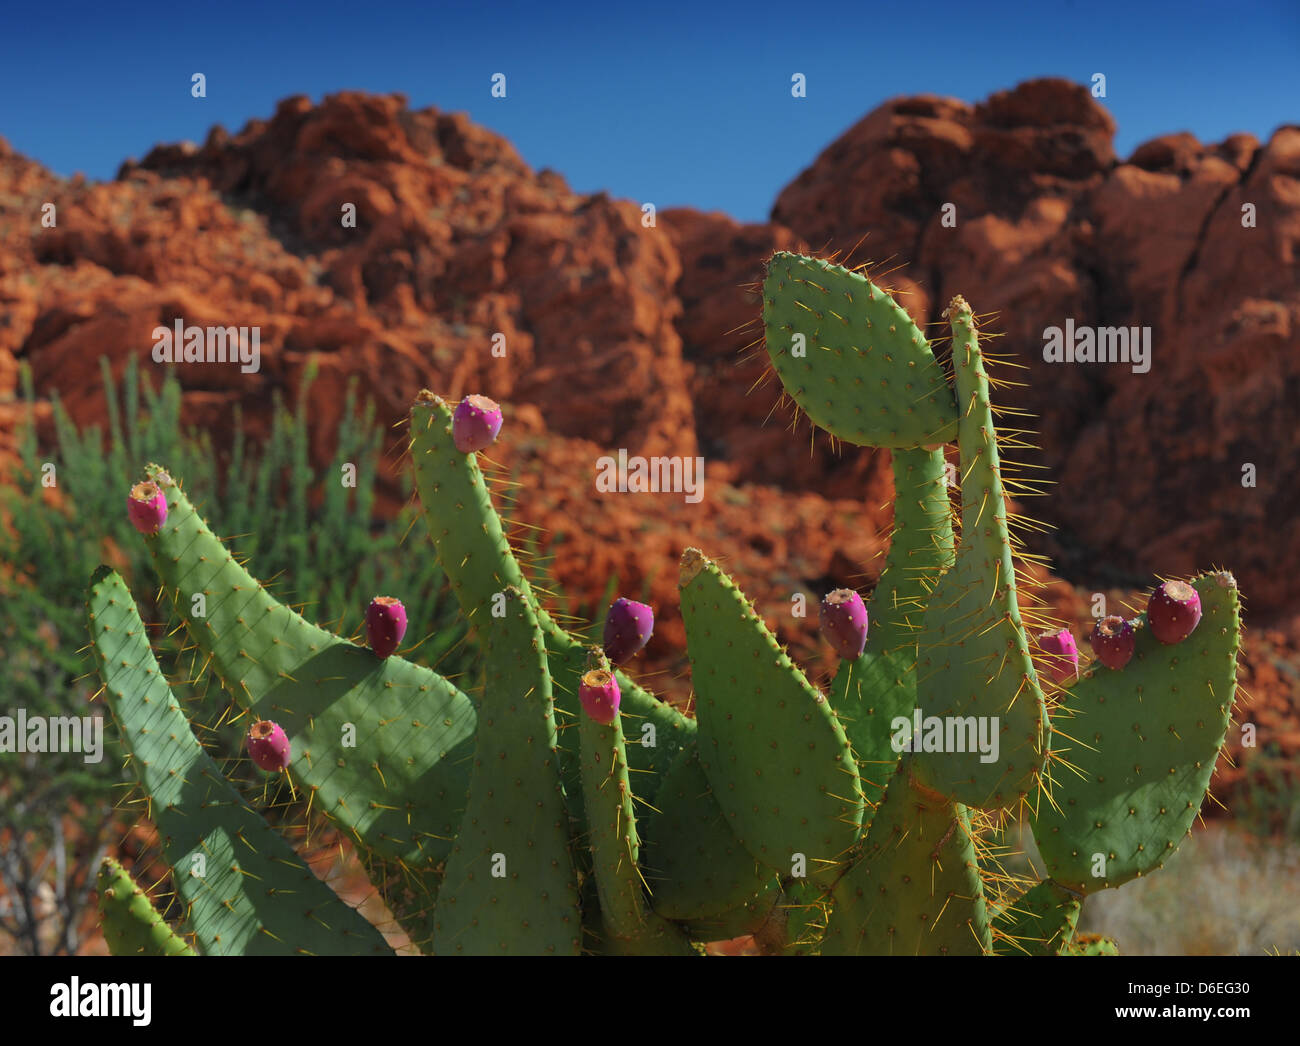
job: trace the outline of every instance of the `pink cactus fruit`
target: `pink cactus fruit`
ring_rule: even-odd
[[[1122,669],[1131,659],[1134,653],[1136,633],[1131,623],[1116,615],[1110,615],[1100,620],[1095,624],[1090,637],[1091,647],[1098,660],[1105,666],[1113,670]]]
[[[1158,641],[1164,644],[1175,644],[1185,639],[1195,630],[1202,616],[1202,609],[1199,595],[1191,585],[1181,581],[1167,581],[1157,587],[1148,601],[1147,612],[1147,623],[1152,633]]]
[[[616,678],[612,672],[602,669],[587,671],[580,680],[579,700],[586,714],[596,722],[606,725],[612,724],[616,720],[621,700],[621,693]]]
[[[654,631],[654,611],[649,605],[619,597],[609,608],[604,628],[603,649],[612,664],[620,665],[625,663],[645,646]]]
[[[1043,633],[1037,636],[1037,643],[1044,656],[1041,660],[1052,680],[1059,684],[1076,679],[1078,671],[1079,653],[1073,634],[1068,628],[1063,628],[1058,631]]]
[[[407,627],[407,616],[403,605],[397,598],[382,596],[374,598],[367,609],[366,622],[368,642],[375,655],[380,658],[387,658],[395,651],[405,634]]]
[[[869,626],[867,609],[859,594],[851,589],[841,588],[832,591],[825,596],[820,605],[820,626],[823,635],[841,658],[847,660],[856,660],[862,655],[867,639]]]
[[[277,724],[268,720],[259,720],[250,727],[247,739],[247,745],[250,757],[257,766],[265,771],[276,772],[284,770],[290,763],[290,743],[283,729]]]
[[[151,481],[144,481],[133,486],[127,498],[128,517],[137,530],[146,535],[156,534],[166,519],[168,510],[165,494],[157,484]]]
[[[482,395],[468,395],[457,407],[453,415],[453,439],[459,451],[468,453],[484,449],[495,441],[502,426],[503,417],[499,404]]]

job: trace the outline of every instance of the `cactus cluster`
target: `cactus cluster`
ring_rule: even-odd
[[[455,407],[424,391],[410,409],[410,445],[418,490],[436,553],[484,655],[483,692],[471,694],[399,652],[407,621],[397,598],[378,597],[366,613],[367,647],[315,626],[271,596],[222,545],[166,471],[151,464],[127,504],[190,639],[248,721],[247,752],[350,838],[392,914],[421,951],[436,954],[702,954],[704,943],[753,933],[769,952],[837,954],[1115,954],[1114,943],[1074,934],[1083,898],[1158,869],[1192,826],[1231,717],[1240,626],[1237,586],[1226,572],[1160,585],[1145,615],[1101,621],[1090,640],[1097,659],[1081,665],[1073,636],[1031,605],[1007,496],[977,322],[961,297],[950,303],[952,379],[908,313],[864,275],[822,260],[778,252],[769,260],[762,289],[767,354],[788,395],[812,421],[846,443],[891,448],[896,497],[889,557],[868,603],[850,588],[824,595],[822,631],[841,659],[827,687],[809,681],[733,581],[699,549],[684,549],[678,578],[696,706],[693,718],[657,698],[628,674],[653,628],[652,608],[621,598],[610,609],[601,646],[562,629],[542,605],[508,543],[477,458],[502,429],[498,404],[474,395]],[[117,868],[105,868],[101,905],[111,948],[131,953],[385,953],[391,948],[372,925],[340,901],[220,773],[169,690],[123,580],[105,567],[92,580],[87,612],[105,692],[186,909],[174,933]],[[1030,824],[1049,877],[1030,884],[1001,872],[994,841],[1011,818]],[[959,504],[950,503],[944,444],[957,443]]]

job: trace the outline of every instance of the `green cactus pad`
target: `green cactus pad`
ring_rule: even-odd
[[[1019,606],[994,425],[974,320],[968,303],[956,296],[945,313],[950,319],[960,408],[959,441],[962,481],[962,532],[954,566],[943,575],[930,598],[918,643],[917,696],[926,736],[915,742],[940,743],[943,750],[919,749],[915,767],[920,782],[969,806],[1011,809],[1033,790],[1043,763],[1047,731],[1045,702],[1032,661]],[[978,732],[982,728],[989,743],[996,739],[996,753],[978,751]]]
[[[686,923],[693,933],[701,923],[707,925],[706,934],[716,933],[738,920],[743,923],[752,918],[757,907],[760,919],[775,900],[776,877],[761,866],[737,839],[712,794],[708,780],[701,766],[698,750],[692,748],[681,752],[661,783],[656,798],[656,811],[647,819],[640,858],[654,910],[666,918]],[[723,937],[706,937],[721,941],[750,931],[747,927]],[[750,903],[766,896],[766,906]]]
[[[439,954],[579,954],[581,947],[581,918],[577,881],[569,848],[568,821],[561,789],[551,689],[542,634],[530,605],[517,588],[508,586],[503,618],[489,617],[480,624],[488,639],[486,688],[479,712],[478,740],[465,817],[445,871],[436,912],[434,951]]]
[[[779,251],[768,260],[763,289],[763,317],[768,355],[787,393],[815,424],[848,443],[895,448],[921,447],[951,441],[956,435],[957,412],[951,388],[924,335],[894,299],[864,276],[825,260]],[[796,334],[804,337],[802,348],[795,345]]]
[[[130,593],[116,572],[103,566],[93,574],[87,607],[90,633],[110,707],[137,778],[150,799],[148,814],[156,825],[180,895],[188,906],[186,921],[194,933],[197,947],[205,954],[392,954],[379,932],[316,877],[294,850],[243,801],[196,739],[156,662]]]
[[[1050,879],[1040,882],[1027,891],[993,921],[996,954],[1041,956],[1063,954],[1073,939],[1081,908],[1081,896],[1063,888]]]
[[[617,714],[610,725],[600,724],[584,713],[580,716],[581,778],[589,824],[587,841],[590,849],[605,934],[604,948],[616,954],[696,955],[682,931],[647,907],[638,861],[640,847],[621,721]]]
[[[101,864],[97,879],[98,904],[104,938],[112,955],[192,956],[197,954],[192,947],[176,934],[157,911],[146,894],[119,863],[111,857],[106,857]]]
[[[546,639],[555,700],[559,716],[562,769],[571,815],[581,821],[579,774],[575,739],[571,741],[566,727],[579,713],[577,697],[580,677],[586,670],[586,647],[556,624],[534,595],[511,549],[493,504],[476,454],[457,451],[452,436],[452,407],[428,391],[422,392],[410,411],[410,437],[417,489],[440,562],[465,615],[476,628],[493,599],[508,585],[514,585],[532,601]],[[643,723],[654,725],[654,744],[633,743],[627,752],[642,796],[652,802],[659,780],[681,748],[694,740],[695,724],[670,705],[657,699],[621,672],[616,672],[623,698],[623,711],[635,725],[638,740]]]
[[[828,700],[843,725],[854,752],[866,802],[862,831],[867,832],[875,808],[901,756],[893,747],[895,717],[910,717],[916,703],[916,643],[930,592],[953,560],[953,531],[942,450],[898,450],[892,451],[895,492],[894,527],[885,567],[868,604],[869,634],[865,651],[856,661],[842,663],[828,692]]]
[[[824,955],[978,955],[991,953],[991,934],[979,870],[973,846],[969,816],[964,807],[917,786],[910,770],[911,760],[906,758],[891,780],[857,860],[833,888],[834,905],[820,953]]]
[[[1117,943],[1111,938],[1093,934],[1082,934],[1077,936],[1067,944],[1065,954],[1075,956],[1118,956],[1120,952]]]
[[[700,759],[717,802],[736,835],[756,859],[781,874],[790,875],[797,854],[803,854],[810,878],[828,882],[843,868],[862,821],[864,802],[851,747],[826,698],[808,683],[731,580],[695,548],[684,551],[679,585],[697,706]]]
[[[477,719],[470,699],[438,674],[395,656],[380,660],[372,652],[316,626],[276,600],[234,559],[203,521],[175,482],[154,465],[147,471],[168,496],[168,518],[156,536],[146,538],[158,572],[193,640],[210,659],[227,692],[243,707],[280,724],[291,739],[293,759],[289,769],[296,785],[314,793],[312,808],[353,831],[363,845],[381,856],[426,866],[446,859],[464,808]],[[192,614],[196,595],[206,600],[206,617]]]
[[[1053,760],[1043,796],[1039,796],[1033,830],[1049,876],[1084,895],[1123,883],[1160,867],[1177,848],[1199,811],[1228,726],[1236,690],[1236,657],[1240,636],[1240,606],[1236,584],[1227,573],[1205,574],[1191,582],[1201,598],[1202,618],[1190,637],[1169,647],[1158,642],[1143,624],[1136,629],[1134,658],[1116,672],[1095,661],[1053,716]]]
[[[808,956],[820,954],[831,909],[831,898],[809,879],[789,879],[784,882],[781,897],[777,905],[779,920],[774,928],[779,928],[781,936],[780,953],[794,956]],[[760,937],[767,937],[767,927],[759,932]]]
[[[464,614],[474,628],[485,628],[494,598],[508,586],[513,586],[538,603],[511,549],[495,509],[476,455],[457,450],[452,435],[453,407],[428,391],[422,392],[410,410],[411,448],[420,500],[441,563]],[[549,622],[549,614],[538,617]]]

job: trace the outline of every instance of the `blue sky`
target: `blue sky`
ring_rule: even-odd
[[[451,12],[434,3],[182,3],[4,5],[0,18],[0,136],[58,173],[110,179],[121,161],[164,141],[202,140],[215,122],[235,131],[251,118],[269,116],[279,98],[300,92],[315,99],[342,88],[405,92],[412,106],[459,110],[510,139],[533,168],[554,167],[579,191],[599,190],[664,207],[685,204],[750,220],[764,220],[777,193],[834,138],[872,108],[895,95],[932,92],[974,101],[1036,75],[1058,75],[1086,84],[1097,71],[1107,75],[1107,106],[1117,121],[1120,156],[1157,134],[1186,130],[1209,142],[1243,130],[1265,139],[1282,123],[1300,122],[1300,4],[1296,0],[1168,3],[1067,0],[949,3],[767,3],[529,3],[470,0]],[[507,74],[507,99],[490,98],[490,76]],[[207,99],[190,97],[190,75],[207,75]],[[808,97],[791,98],[790,76],[807,74]]]

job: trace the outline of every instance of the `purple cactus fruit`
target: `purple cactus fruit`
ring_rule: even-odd
[[[852,589],[840,588],[828,593],[820,604],[820,626],[823,635],[841,658],[847,660],[856,660],[862,655],[868,636],[868,612],[859,594]]]
[[[130,491],[127,502],[128,514],[130,520],[137,530],[146,535],[156,534],[167,517],[168,508],[165,494],[157,484],[151,481],[145,481],[135,485]]]
[[[484,449],[495,441],[502,425],[503,417],[500,408],[496,402],[482,395],[468,395],[457,407],[453,415],[453,437],[456,447],[464,454]]]
[[[1098,660],[1106,667],[1115,670],[1122,669],[1131,659],[1134,653],[1136,632],[1131,623],[1116,615],[1110,615],[1096,623],[1090,637],[1090,644]]]
[[[277,724],[268,720],[259,720],[250,727],[247,739],[247,745],[250,757],[257,766],[265,771],[274,772],[284,770],[290,762],[290,743],[283,729]]]
[[[397,598],[380,596],[373,599],[367,610],[366,619],[367,637],[372,651],[380,658],[386,658],[394,652],[405,634],[407,626],[407,616],[403,605]]]
[[[1147,621],[1152,633],[1159,642],[1169,645],[1181,642],[1193,632],[1202,617],[1200,597],[1193,587],[1182,581],[1168,581],[1157,587],[1147,603]]]
[[[624,598],[619,598],[610,606],[605,623],[603,645],[604,652],[613,664],[620,665],[625,663],[645,646],[654,631],[654,611],[650,606]]]
[[[586,672],[581,678],[579,694],[580,702],[586,714],[596,722],[606,725],[612,724],[616,720],[621,700],[621,692],[614,674],[604,669],[596,669]]]
[[[1077,678],[1079,657],[1077,645],[1072,633],[1068,628],[1063,628],[1058,631],[1043,633],[1037,636],[1037,644],[1044,654],[1042,660],[1052,681],[1060,684]]]

